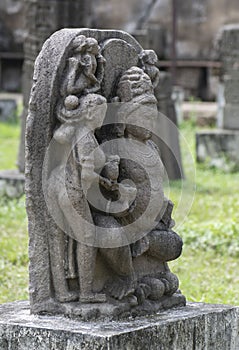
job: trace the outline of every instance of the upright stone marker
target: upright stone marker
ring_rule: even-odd
[[[204,161],[210,158],[212,164],[227,170],[231,168],[234,170],[239,168],[239,96],[238,92],[239,86],[239,24],[225,25],[221,30],[218,39],[218,53],[222,64],[221,73],[221,87],[219,91],[219,99],[218,130],[211,130],[204,132],[197,133],[197,157],[198,161]]]
[[[223,129],[235,130],[239,130],[239,97],[237,92],[239,87],[239,66],[238,62],[239,58],[239,24],[231,25],[224,26],[221,30],[221,35],[219,39],[219,51],[220,59],[222,63],[222,72],[221,79],[224,86],[224,108],[222,121],[221,121],[219,126]]]

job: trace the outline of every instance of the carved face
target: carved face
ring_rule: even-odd
[[[83,54],[81,58],[85,65],[87,70],[90,70],[92,74],[95,74],[97,67],[97,61],[95,57],[96,56],[90,53],[85,53],[87,54]]]
[[[93,38],[87,38],[86,41],[86,51],[90,53],[95,56],[99,54],[99,46],[97,41]]]

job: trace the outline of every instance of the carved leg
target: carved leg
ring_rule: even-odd
[[[93,293],[93,284],[96,258],[97,248],[79,243],[77,245],[77,258],[79,278],[80,288],[80,296],[79,298],[81,302],[86,303],[90,303],[105,302],[106,298],[105,294],[101,293]]]
[[[132,259],[131,250],[129,245],[125,245],[117,248],[100,248],[99,251],[102,256],[109,267],[114,273],[115,277],[106,283],[106,288],[107,292],[113,297],[120,300],[134,292],[136,285],[136,280],[133,267]],[[109,227],[114,228],[114,227],[119,228],[122,226],[120,224],[114,217],[110,216],[107,217],[98,213],[93,216],[95,224],[104,227],[106,217],[108,222]]]
[[[58,228],[55,233],[53,233],[50,239],[50,258],[51,264],[52,280],[56,299],[61,302],[65,302],[74,301],[78,299],[77,294],[69,291],[65,273],[64,263],[65,255],[66,242],[65,241],[65,234]]]
[[[136,285],[136,280],[133,267],[130,246],[124,246],[117,248],[106,248],[108,249],[101,248],[100,251],[101,255],[103,256],[107,263],[114,272],[116,277],[108,283],[107,288],[111,296],[115,298],[120,300],[134,292]]]
[[[78,277],[77,272],[76,261],[76,257],[74,253],[74,250],[76,242],[73,238],[69,237],[68,240],[67,252],[68,264],[67,278],[72,279],[76,278]]]

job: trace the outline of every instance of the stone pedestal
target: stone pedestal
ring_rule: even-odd
[[[9,198],[18,198],[24,194],[25,190],[25,176],[17,170],[3,170],[5,171],[0,171],[0,196],[6,196]]]
[[[239,308],[231,306],[196,303],[188,303],[187,307],[172,309],[168,311],[164,311],[154,316],[129,319],[123,321],[99,322],[81,322],[67,318],[50,316],[34,316],[30,314],[28,301],[22,301],[0,305],[0,350],[27,350],[32,349],[51,350],[55,349],[60,350],[96,349],[107,350],[127,349],[174,350],[213,350],[217,349],[234,350],[239,350],[239,324],[238,320]]]
[[[216,130],[211,130],[199,132],[196,133],[196,146],[197,162],[209,162],[210,165],[214,166],[223,170],[237,170],[239,167],[239,156],[238,152],[239,148],[239,130],[214,129]]]

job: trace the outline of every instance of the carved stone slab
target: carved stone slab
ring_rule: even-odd
[[[82,318],[83,310],[88,310],[92,317],[105,317],[113,312],[119,317],[127,313],[135,314],[156,312],[161,309],[185,304],[185,299],[178,290],[178,278],[170,270],[166,262],[177,258],[181,254],[182,240],[173,230],[174,222],[171,217],[173,205],[163,194],[163,167],[158,149],[152,138],[152,134],[157,132],[159,118],[154,88],[158,83],[158,70],[155,66],[157,57],[152,50],[145,50],[128,34],[121,31],[85,29],[63,29],[53,34],[45,43],[36,61],[27,121],[26,156],[26,191],[29,226],[30,282],[30,303],[32,313],[50,313]]]

